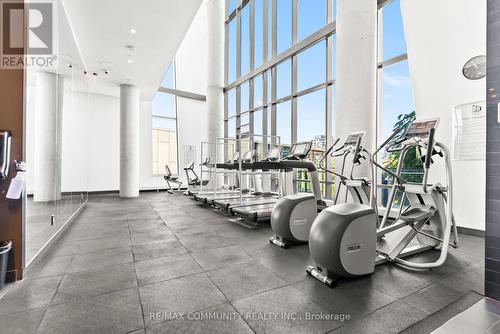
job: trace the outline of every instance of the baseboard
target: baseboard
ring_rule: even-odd
[[[156,188],[144,188],[139,190],[140,193],[161,192],[167,192],[169,188],[165,188],[160,187]],[[88,194],[91,195],[96,195],[115,194],[119,194],[119,190],[109,190],[105,191],[89,191]],[[182,192],[187,190],[187,188],[181,188],[180,190],[174,189],[174,192],[178,192],[176,191]]]
[[[76,219],[85,208],[88,201],[85,201],[59,229],[55,233],[45,244],[33,257],[26,265],[24,269],[23,277],[27,277],[31,268],[33,264],[39,261],[39,259],[43,258],[44,254],[46,254],[51,247],[61,236],[67,229]]]
[[[457,226],[457,229],[459,233],[473,236],[485,238],[485,231],[469,228]]]

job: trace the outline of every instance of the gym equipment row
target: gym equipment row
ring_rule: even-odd
[[[203,163],[215,179],[219,173],[230,173],[237,180],[228,187],[191,194],[194,199],[247,221],[255,223],[270,222],[274,235],[269,241],[276,246],[287,248],[292,245],[308,243],[310,252],[315,264],[306,267],[308,274],[331,287],[340,279],[372,275],[377,265],[389,262],[411,269],[433,269],[441,266],[446,260],[449,246],[458,247],[458,233],[453,214],[453,184],[450,155],[446,146],[434,139],[439,123],[438,118],[414,121],[397,129],[372,153],[362,145],[364,132],[351,133],[339,146],[340,139],[335,140],[317,164],[307,159],[312,147],[311,142],[293,144],[287,153],[280,145],[269,148],[267,156],[257,162],[254,146],[240,157],[238,149],[231,159],[223,163]],[[317,166],[326,173],[332,174],[338,181],[334,201],[323,200],[321,192]],[[285,185],[293,183],[293,173],[298,170],[307,170],[313,193],[299,193]],[[403,171],[411,156],[421,160],[422,174],[420,182],[406,180]],[[439,250],[439,256],[435,261],[425,262],[412,261],[409,257],[430,250]],[[442,158],[445,177],[433,183],[429,182],[436,158]],[[270,175],[280,181],[277,192],[263,191],[264,177]],[[394,171],[379,160],[389,155],[397,156],[397,167]],[[336,161],[336,169],[330,170],[322,165],[328,156]],[[386,208],[378,206],[381,192],[389,193]],[[242,186],[244,177],[252,177],[253,187]],[[242,147],[240,138],[237,147]],[[383,177],[387,182],[379,182]]]

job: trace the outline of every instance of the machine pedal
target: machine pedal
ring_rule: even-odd
[[[276,237],[271,237],[269,241],[273,244],[281,248],[286,249],[288,248],[288,244],[285,242],[279,239],[279,237],[275,236]]]
[[[316,268],[312,266],[307,266],[306,269],[306,273],[315,278],[329,287],[332,288],[336,286],[336,281],[332,278],[327,276],[322,273]]]

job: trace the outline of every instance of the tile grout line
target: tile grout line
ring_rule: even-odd
[[[144,309],[141,297],[139,285],[139,279],[137,273],[136,263],[135,259],[135,255],[133,251],[132,240],[130,226],[128,223],[128,216],[127,219],[127,225],[129,233],[129,240],[131,245],[131,249],[133,264],[135,276],[137,287],[137,294],[138,296],[140,309],[144,332],[146,331],[146,325],[145,318]]]
[[[239,313],[235,306],[232,303],[226,295],[213,280],[207,272],[188,250],[180,240],[175,233],[176,232],[171,232],[173,233],[175,237],[188,252],[189,256],[193,259],[202,270],[205,275],[210,281],[224,297],[227,301],[231,307]],[[245,319],[241,318],[254,334],[256,332]]]

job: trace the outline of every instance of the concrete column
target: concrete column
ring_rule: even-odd
[[[207,84],[207,109],[208,113],[207,124],[207,133],[209,142],[215,142],[216,138],[223,137],[224,133],[223,129],[224,123],[224,97],[223,93],[224,81],[224,10],[225,12],[224,0],[206,0],[207,17],[208,47],[208,61]],[[217,158],[221,161],[223,152],[222,147],[218,151],[222,151]],[[215,152],[209,152],[211,157],[215,157]],[[215,147],[210,148],[215,151]]]
[[[356,131],[365,131],[366,135],[362,144],[371,151],[376,147],[376,104],[377,78],[376,74],[377,62],[377,0],[337,0],[337,33],[336,66],[337,70],[336,89],[335,136],[344,140],[349,133]],[[370,176],[369,169],[363,170],[358,169],[360,175]],[[341,164],[337,158],[336,165]]]
[[[139,196],[139,176],[140,170],[139,166],[140,152],[140,138],[139,134],[140,126],[140,93],[138,88],[130,85],[121,85],[120,88],[120,197],[130,198]]]
[[[34,174],[34,202],[47,202],[61,199],[61,163],[62,141],[62,113],[64,86],[64,78],[54,73],[44,72],[38,72],[36,76],[36,96],[35,123],[35,145]]]

